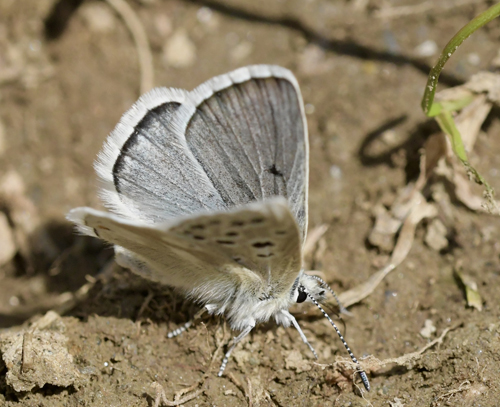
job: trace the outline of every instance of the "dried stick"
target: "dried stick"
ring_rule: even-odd
[[[154,407],[158,407],[162,405],[169,407],[173,407],[181,405],[199,396],[203,391],[202,389],[199,390],[181,399],[173,401],[169,401],[166,397],[165,392],[162,386],[157,382],[152,382],[151,387],[155,390],[156,394],[155,400]]]
[[[154,84],[154,78],[153,59],[147,36],[144,28],[140,20],[135,12],[125,0],[106,0],[107,2],[122,19],[132,35],[137,50],[141,74],[140,90],[141,94],[146,92],[153,88]]]

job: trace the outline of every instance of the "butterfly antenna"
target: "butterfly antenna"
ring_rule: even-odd
[[[370,385],[365,371],[361,367],[357,359],[352,352],[348,345],[337,326],[314,297],[309,293],[305,289],[302,285],[298,289],[304,291],[314,304],[316,305],[331,324],[337,333],[344,346],[349,354],[352,360],[356,365],[356,369],[360,376],[366,390],[370,392]]]
[[[345,308],[340,301],[337,296],[333,289],[322,279],[320,277],[313,275],[309,276],[316,280],[320,283],[322,287],[326,288],[332,295],[336,301],[339,307],[340,312],[341,314],[352,315],[352,313]]]
[[[322,304],[322,307],[326,310],[329,315],[332,314],[334,314],[339,320],[343,327],[343,336],[345,337],[347,334],[347,327],[344,319],[342,319],[342,316],[337,312],[338,311],[328,304]]]

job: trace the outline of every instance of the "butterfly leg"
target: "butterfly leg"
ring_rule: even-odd
[[[282,313],[286,315],[286,316],[292,323],[299,333],[300,336],[303,341],[309,348],[314,355],[317,360],[318,356],[316,352],[312,346],[308,341],[305,335],[301,329],[299,325],[294,316],[287,311],[283,309]]]
[[[222,376],[228,362],[230,356],[235,347],[244,337],[248,335],[255,325],[250,325],[242,331],[237,337],[233,338],[233,342],[231,346],[227,352],[226,353],[223,360],[219,371],[218,374],[219,377]]]
[[[196,313],[192,319],[180,327],[170,332],[168,332],[167,336],[168,338],[172,338],[179,335],[187,330],[192,324],[196,319],[198,319],[207,311],[206,308],[202,308],[201,310]]]

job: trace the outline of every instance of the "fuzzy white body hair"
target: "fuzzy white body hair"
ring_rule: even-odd
[[[237,265],[232,270],[228,270],[232,277],[229,281],[225,278],[209,280],[202,284],[190,289],[182,287],[186,297],[205,307],[210,314],[214,315],[225,316],[233,330],[242,331],[248,327],[274,319],[277,324],[288,328],[292,322],[287,313],[283,313],[297,302],[298,288],[302,284],[319,302],[325,298],[325,292],[315,279],[311,278],[301,270],[296,279],[289,287],[284,287],[280,293],[265,298],[262,294],[267,288],[262,278],[252,271]],[[149,275],[146,277],[156,281],[161,272],[152,274],[150,270],[154,270],[159,266],[138,258],[131,252],[125,253],[124,248],[117,248],[118,253],[117,260],[119,264],[144,276],[144,265]],[[182,280],[186,287],[190,285],[188,281]],[[173,285],[171,280],[169,285]]]

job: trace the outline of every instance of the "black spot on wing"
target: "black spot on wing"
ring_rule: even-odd
[[[283,177],[283,173],[279,170],[277,169],[276,164],[273,164],[269,169],[268,167],[268,172],[276,176]]]
[[[255,218],[251,219],[250,223],[251,222],[253,224],[258,224],[264,222],[265,219],[263,218],[258,217],[260,218]]]
[[[274,246],[274,243],[270,241],[266,241],[262,242],[256,242],[251,245],[256,248],[261,248],[270,247]]]
[[[222,245],[233,245],[236,243],[233,241],[229,240],[225,240],[217,239],[216,242]]]

